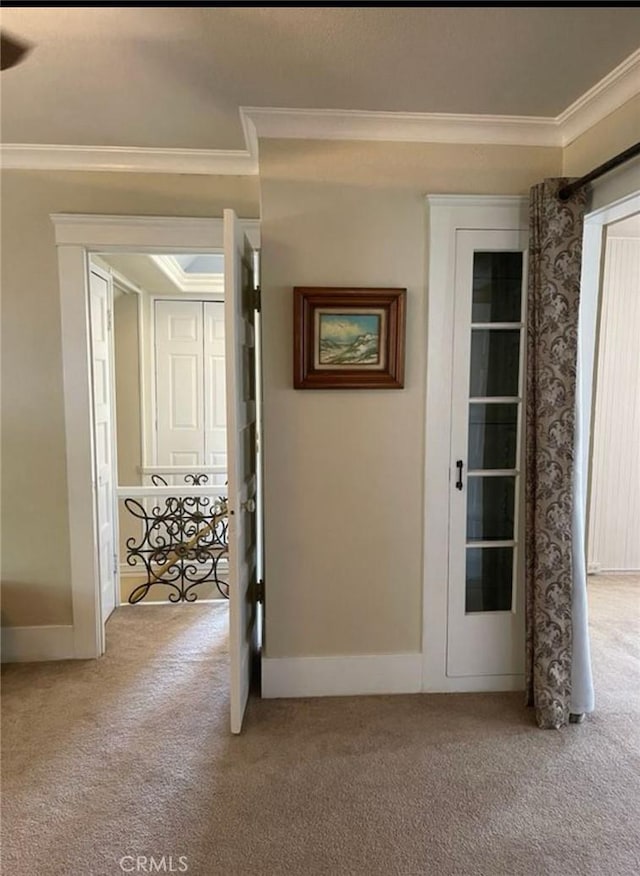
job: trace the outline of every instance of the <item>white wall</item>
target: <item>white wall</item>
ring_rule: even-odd
[[[640,570],[640,237],[612,236],[625,234],[623,228],[612,226],[607,237],[601,310],[593,438],[592,478],[588,544],[588,562],[590,570]]]

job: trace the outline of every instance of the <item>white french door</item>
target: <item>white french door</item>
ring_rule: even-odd
[[[524,355],[526,339],[524,329],[524,299],[526,264],[522,232],[515,230],[457,230],[455,247],[454,330],[452,384],[452,428],[451,435],[448,618],[446,667],[448,677],[520,675],[524,670],[524,617],[523,510],[522,503]]]
[[[98,563],[100,583],[100,613],[103,625],[115,608],[117,579],[116,564],[116,531],[114,497],[114,487],[113,384],[111,346],[112,326],[112,283],[109,274],[92,264],[89,273],[90,334],[91,348],[91,372],[93,399],[93,433],[95,460],[95,492],[98,544]]]

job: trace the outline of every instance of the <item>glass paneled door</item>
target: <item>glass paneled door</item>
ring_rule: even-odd
[[[454,330],[450,499],[450,541],[447,658],[448,676],[520,675],[524,670],[524,646],[522,510],[522,466],[524,327],[525,256],[522,231],[462,231],[456,232],[455,326]]]

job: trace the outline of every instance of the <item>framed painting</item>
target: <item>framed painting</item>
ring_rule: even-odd
[[[399,389],[404,387],[405,329],[406,290],[384,288],[294,287],[294,387],[298,389]]]

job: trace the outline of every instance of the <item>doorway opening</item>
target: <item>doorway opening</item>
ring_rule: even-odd
[[[637,529],[627,541],[626,518],[633,507],[633,496],[638,490],[638,441],[620,456],[620,447],[637,427],[632,411],[640,412],[637,364],[640,353],[637,331],[640,260],[640,240],[634,240],[640,217],[640,190],[587,213],[584,226],[579,328],[577,397],[576,481],[578,485],[578,514],[584,527],[586,551],[576,560],[585,564],[589,610],[617,634],[617,654],[611,653],[612,637],[602,637],[599,628],[593,628],[590,642],[597,707],[626,709],[629,691],[627,679],[622,684],[613,667],[625,664],[636,646],[640,576],[620,574],[621,568],[610,577],[605,566],[634,563],[633,549],[637,541]],[[610,494],[606,479],[615,479],[617,494]],[[629,364],[635,361],[635,374]],[[625,519],[621,528],[620,512]]]
[[[118,605],[161,604],[217,600],[222,611],[228,598],[226,381],[225,362],[224,265],[223,253],[174,254],[170,253],[99,253],[90,255],[90,287],[93,308],[103,306],[99,293],[105,286],[112,317],[106,321],[110,329],[111,423],[113,458],[115,554],[113,566],[115,581],[110,583],[107,567],[102,585],[115,594],[103,593],[103,616]],[[215,487],[209,495],[162,494],[162,487],[182,488]],[[102,320],[97,313],[91,324],[101,331]],[[94,358],[101,353],[93,331]]]
[[[120,561],[118,526],[121,510],[115,511],[118,495],[115,378],[116,366],[111,344],[113,279],[115,256],[152,255],[156,265],[188,275],[200,257],[223,254],[226,421],[226,485],[202,476],[224,476],[223,466],[216,462],[211,472],[198,472],[185,484],[184,472],[171,465],[167,477],[140,464],[137,478],[162,478],[154,484],[123,485],[153,506],[138,502],[144,513],[134,524],[145,532],[156,527],[154,499],[179,520],[164,518],[159,529],[167,540],[164,560],[158,554],[145,570],[158,578],[194,555],[193,569],[203,571],[206,545],[220,525],[227,527],[219,543],[228,551],[227,581],[229,601],[229,689],[232,733],[240,733],[254,666],[259,666],[261,611],[261,477],[257,458],[260,414],[259,372],[259,294],[256,271],[259,230],[258,220],[239,220],[232,210],[225,210],[223,219],[106,216],[53,214],[59,265],[68,485],[74,656],[80,659],[99,657],[105,650],[105,617],[121,597],[115,587]],[[175,419],[185,421],[205,389],[195,379],[188,394],[174,393],[191,368],[197,371],[192,353],[175,353],[166,394],[176,394]],[[139,443],[141,455],[147,441],[159,445],[159,429],[153,424]],[[128,295],[135,295],[136,280],[120,271]],[[140,374],[124,374],[124,386],[140,385]],[[176,339],[180,332],[181,315],[174,315]],[[186,508],[191,511],[190,530],[185,529]],[[145,405],[138,405],[139,432],[145,429],[139,413]],[[196,302],[204,296],[188,289]],[[174,601],[183,601],[174,589]]]
[[[588,570],[590,574],[640,574],[640,226],[640,213],[606,226],[595,367],[592,428],[591,485],[589,501]]]
[[[590,602],[594,610],[617,630],[617,647],[623,652],[637,637],[640,600],[640,211],[604,226],[600,292],[596,333],[591,430],[590,485],[587,509],[587,565]],[[595,670],[606,678],[615,654],[603,651],[599,639],[593,642]],[[608,695],[618,687],[608,681],[603,687]]]

